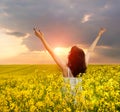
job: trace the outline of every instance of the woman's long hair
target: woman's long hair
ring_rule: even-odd
[[[71,49],[70,54],[68,56],[68,64],[67,64],[69,68],[70,68],[73,75],[75,77],[80,73],[85,73],[86,71],[87,66],[86,68],[85,58],[85,54],[84,51],[76,46],[73,46]]]

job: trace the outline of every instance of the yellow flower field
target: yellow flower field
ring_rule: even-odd
[[[89,65],[87,71],[88,72],[84,74],[82,78],[82,83],[80,83],[73,89],[75,90],[71,90],[69,83],[65,83],[63,79],[62,74],[59,70],[56,65],[0,65],[0,112],[84,112],[120,112],[120,65]],[[83,89],[81,90],[78,89],[81,85]]]

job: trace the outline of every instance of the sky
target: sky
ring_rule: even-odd
[[[67,56],[71,47],[74,45],[76,45],[82,48],[86,51],[94,40],[100,28],[103,27],[108,30],[103,34],[96,47],[94,51],[91,55],[89,63],[98,64],[111,64],[116,63],[120,64],[120,18],[120,0],[0,0],[0,58],[0,64],[40,64],[55,63],[51,57],[45,49],[42,44],[40,40],[34,35],[33,28],[38,26],[44,34],[46,41],[50,44],[54,51],[63,61],[67,62]]]

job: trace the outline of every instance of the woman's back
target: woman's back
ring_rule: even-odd
[[[70,77],[71,72],[69,68],[68,69],[68,77],[64,77],[64,79],[65,83],[69,83],[72,91],[77,85],[80,87],[78,87],[81,91],[82,89],[82,84],[81,86],[82,81],[82,77]]]

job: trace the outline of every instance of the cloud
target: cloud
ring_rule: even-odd
[[[114,52],[114,48],[110,47],[112,46],[101,45],[100,46],[96,46],[95,50],[93,50],[95,51],[90,54],[90,59],[89,63],[96,64],[115,64],[120,63],[120,60],[117,59],[120,58],[120,54],[119,56],[117,55],[118,53],[117,54]],[[111,53],[112,50],[113,53]]]
[[[92,15],[93,14],[85,14],[82,19],[81,22],[82,23],[84,23],[90,21],[90,19]]]
[[[104,49],[108,50],[112,50],[113,48],[110,46],[104,45],[100,45],[98,46],[96,47],[100,49],[101,49],[105,50]]]
[[[120,5],[120,0],[113,1],[111,0],[97,0],[92,2],[89,0],[62,0],[58,1],[54,0],[25,0],[15,1],[5,0],[1,0],[0,5],[1,9],[0,10],[0,26],[4,27],[8,29],[14,29],[11,31],[4,32],[7,36],[7,40],[5,41],[9,40],[8,38],[13,37],[15,38],[14,40],[18,40],[16,38],[20,37],[21,39],[18,41],[21,42],[19,45],[24,46],[29,49],[33,51],[34,50],[41,50],[42,46],[32,33],[32,29],[35,23],[36,24],[37,24],[45,34],[46,36],[46,40],[51,43],[54,47],[58,45],[59,46],[70,46],[74,44],[75,43],[82,43],[87,44],[91,43],[94,38],[96,35],[100,27],[104,27],[107,28],[107,32],[103,36],[106,38],[102,38],[98,44],[102,45],[106,45],[110,46],[115,49],[104,49],[103,51],[98,48],[100,53],[104,54],[107,57],[114,57],[119,60],[119,56],[120,56],[119,50],[120,44],[119,45],[120,37],[119,39],[120,31],[119,33],[120,25],[120,10],[119,3]],[[27,38],[29,36],[31,37],[25,39],[25,34]],[[0,35],[0,37],[4,37],[1,34]],[[5,42],[0,39],[4,44]],[[26,32],[30,32],[27,35]],[[86,24],[81,24],[81,23],[85,23]]]
[[[48,52],[44,50],[40,50],[42,51],[27,51],[24,53],[22,53],[13,57],[6,59],[4,59],[0,61],[2,65],[3,64],[14,64],[12,63],[17,64],[52,64],[50,63],[55,64],[55,62]],[[92,54],[91,52],[89,64],[93,63],[94,64],[99,64],[114,63],[120,63],[118,60],[112,57],[109,57],[105,55],[103,54],[105,53],[99,52],[101,48],[102,51],[108,50],[113,48],[110,47],[108,46],[97,46],[94,52]],[[67,59],[70,48],[70,47],[59,47],[55,49],[54,50],[57,56],[60,57],[63,62],[67,63]],[[87,50],[85,45],[81,45],[83,46],[83,50]],[[60,51],[59,53],[57,52]],[[79,45],[78,46],[79,48]]]
[[[54,61],[49,54],[45,51],[27,51],[24,53],[22,53],[13,57],[5,59],[2,59],[0,62],[2,64],[14,64],[12,63],[17,64],[47,64],[56,63]]]
[[[12,57],[19,55],[22,53],[24,53],[28,51],[29,51],[29,50],[26,45],[22,44],[24,36],[23,38],[17,38],[16,36],[12,35],[8,35],[7,36],[6,31],[8,31],[8,29],[1,29],[0,34],[0,44],[1,42],[0,47],[0,60],[1,60]]]
[[[18,37],[25,37],[27,34],[20,32],[6,32],[7,35],[12,35]]]

